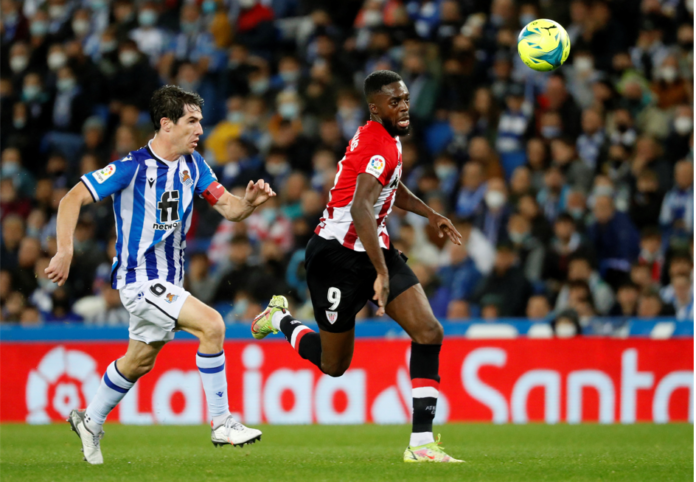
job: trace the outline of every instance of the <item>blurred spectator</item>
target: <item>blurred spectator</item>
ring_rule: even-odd
[[[128,325],[130,318],[130,314],[123,306],[120,299],[119,292],[111,287],[110,283],[106,282],[101,284],[97,295],[85,297],[81,298],[74,306],[74,310],[76,315],[84,318],[84,324],[104,326],[102,325],[121,326]]]
[[[587,236],[595,250],[599,264],[600,270],[604,277],[611,285],[616,286],[626,279],[632,261],[636,259],[639,253],[639,234],[626,214],[615,210],[614,201],[610,196],[598,196],[595,201],[594,212],[595,222],[588,227]]]
[[[435,297],[437,301],[433,303],[433,309],[437,316],[443,317],[447,316],[447,311],[452,301],[469,299],[473,294],[481,278],[481,272],[478,270],[474,261],[469,255],[466,245],[459,246],[452,244],[448,244],[447,249],[449,256],[449,263],[438,270],[437,275],[441,284],[439,291]]]
[[[562,134],[574,137],[580,135],[581,121],[581,112],[572,96],[567,90],[565,80],[561,74],[552,74],[547,81],[546,90],[544,97],[545,103],[548,111],[557,113],[562,122],[562,128],[558,124],[559,130],[554,136],[550,131],[544,136],[548,138],[556,137]]]
[[[18,256],[20,243],[24,236],[25,228],[24,222],[20,216],[16,215],[7,215],[2,222],[2,244],[0,247],[0,266],[5,270],[12,270],[16,268],[18,264]]]
[[[483,168],[480,163],[471,161],[465,164],[462,172],[460,181],[461,185],[456,200],[456,214],[460,217],[468,217],[479,213],[482,206],[482,202],[487,188],[483,172]]]
[[[552,223],[561,212],[565,210],[566,206],[566,199],[568,190],[562,170],[557,165],[551,165],[546,172],[544,182],[544,188],[540,190],[537,196],[537,200],[547,220]]]
[[[505,109],[500,118],[497,128],[496,148],[501,155],[501,162],[506,174],[506,178],[510,178],[514,170],[525,162],[524,138],[528,130],[531,114],[531,106],[524,101],[524,88],[520,85],[514,84],[509,86],[505,96]]]
[[[614,303],[614,296],[611,287],[600,277],[598,272],[593,270],[589,260],[578,255],[569,262],[568,269],[568,282],[582,282],[586,283],[590,292],[594,305],[599,313],[603,315],[608,313]],[[557,299],[555,308],[557,312],[568,306],[570,295],[571,284],[566,284],[560,292]]]
[[[526,279],[532,282],[536,282],[540,280],[544,261],[544,247],[541,241],[533,236],[531,230],[531,223],[523,216],[519,214],[512,214],[509,219],[507,230],[509,239],[518,255],[519,259],[519,265],[523,269]]]
[[[507,191],[505,183],[502,178],[492,178],[487,182],[484,198],[484,205],[482,210],[476,215],[475,222],[475,226],[481,230],[492,245],[496,245],[499,241],[503,241],[506,236],[506,230],[508,219],[510,214],[510,210],[507,204]]]
[[[680,161],[675,166],[675,186],[665,196],[660,214],[660,223],[667,236],[689,236],[693,235],[694,203],[693,178],[694,174],[693,163],[688,161]]]
[[[230,302],[234,300],[238,292],[248,285],[251,276],[259,269],[249,264],[249,258],[253,252],[248,237],[242,235],[238,235],[232,238],[229,248],[229,266],[227,270],[222,273],[211,301],[216,303],[226,301]]]
[[[19,246],[17,266],[13,272],[12,278],[13,280],[13,289],[21,293],[25,298],[29,298],[37,286],[37,282],[34,269],[36,263],[41,255],[41,245],[38,239],[26,237],[21,240]]]
[[[578,313],[572,309],[562,311],[558,314],[551,324],[555,336],[559,338],[572,338],[582,334],[582,329],[579,323]]]
[[[528,166],[530,170],[531,178],[531,184],[534,191],[540,191],[544,186],[544,172],[549,162],[549,152],[545,143],[541,138],[531,138],[527,144],[527,156]]]
[[[67,289],[64,287],[58,287],[52,294],[52,309],[48,312],[42,313],[42,317],[48,322],[56,323],[57,322],[78,322],[83,321],[83,318],[72,310],[72,304]]]
[[[659,284],[662,274],[663,266],[665,261],[662,249],[662,237],[659,229],[647,227],[641,234],[640,246],[641,250],[638,259],[638,263],[646,265],[650,268],[652,281]]]
[[[639,286],[640,292],[653,289],[658,285],[653,281],[650,267],[647,265],[642,265],[637,262],[632,265],[630,273],[630,281],[635,284]]]
[[[639,230],[649,226],[657,225],[659,221],[660,212],[662,208],[664,195],[659,189],[659,182],[655,172],[648,170],[644,170],[638,177],[636,181],[636,188],[631,197],[629,213],[632,221]]]
[[[548,287],[554,292],[558,292],[562,284],[568,277],[568,269],[570,261],[574,258],[581,257],[587,259],[592,259],[593,254],[591,249],[587,243],[577,231],[575,221],[572,216],[566,213],[562,213],[557,218],[554,224],[554,237],[548,247],[545,251],[542,274],[542,279],[546,281]]]
[[[672,307],[663,305],[660,295],[656,291],[652,290],[643,293],[640,298],[638,308],[637,316],[641,318],[653,318],[674,315],[674,310]]]
[[[571,138],[565,137],[551,140],[551,158],[554,165],[558,167],[563,175],[567,186],[577,189],[583,192],[589,192],[592,183],[593,175],[593,170],[587,164],[577,157],[575,146]]]
[[[693,287],[691,279],[685,275],[678,275],[672,278],[671,283],[674,294],[673,306],[676,313],[677,319],[682,321],[687,320],[693,320],[694,313],[693,308],[694,297],[693,296]]]
[[[517,257],[511,245],[502,242],[498,247],[493,271],[483,279],[471,299],[473,303],[481,304],[485,295],[498,295],[504,302],[497,315],[503,317],[524,316],[528,300],[532,293],[532,288],[521,269],[515,265]]]
[[[601,162],[601,157],[606,146],[606,135],[604,129],[602,115],[598,110],[589,108],[582,113],[582,128],[583,134],[578,137],[577,144],[577,148],[580,158],[592,172],[596,171],[598,166]]]
[[[637,311],[640,292],[640,288],[636,283],[628,282],[619,286],[617,293],[616,302],[608,314],[609,316],[624,317],[632,317],[637,315]]]
[[[529,298],[526,310],[526,316],[532,321],[546,321],[551,311],[549,301],[547,297],[543,295],[534,295]]]

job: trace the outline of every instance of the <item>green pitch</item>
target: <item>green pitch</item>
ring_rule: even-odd
[[[409,426],[265,426],[262,442],[241,448],[214,448],[210,441],[208,426],[185,427],[163,426],[137,427],[107,425],[102,446],[105,462],[104,466],[90,466],[82,461],[79,440],[66,425],[38,426],[0,425],[0,478],[4,481],[178,481],[239,480],[250,481],[289,480],[364,481],[383,480],[540,481],[582,480],[671,481],[693,480],[693,424],[612,426],[586,425],[577,426],[454,424],[435,428],[442,434],[444,447],[453,456],[466,460],[466,464],[403,464],[402,455],[409,436]]]

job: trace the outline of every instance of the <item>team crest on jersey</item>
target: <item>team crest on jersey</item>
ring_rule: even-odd
[[[95,171],[93,175],[94,179],[100,184],[104,182],[115,173],[116,169],[115,164],[109,164],[104,168],[98,171]]]
[[[382,156],[376,155],[371,157],[366,168],[366,172],[378,178],[381,176],[384,171],[386,164],[385,160]]]
[[[192,178],[191,178],[188,170],[182,170],[180,174],[182,184],[186,186],[187,186],[193,183],[193,182]]]
[[[178,298],[178,295],[170,294],[172,293],[167,293],[167,294],[165,297],[165,301],[166,301],[171,304],[171,303],[175,302]]]
[[[334,324],[337,320],[337,312],[333,311],[328,311],[327,309],[326,314],[326,316],[328,320],[331,324]]]

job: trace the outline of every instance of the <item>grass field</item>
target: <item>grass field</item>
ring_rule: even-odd
[[[693,424],[653,425],[554,425],[520,425],[452,424],[439,428],[447,451],[454,456],[466,460],[466,464],[403,464],[402,454],[408,439],[409,426],[265,426],[262,442],[241,448],[214,448],[209,439],[209,428],[202,426],[185,427],[163,426],[133,427],[107,424],[102,445],[105,461],[104,466],[90,466],[82,460],[79,441],[66,424],[46,426],[0,425],[0,478],[4,481],[181,481],[228,480],[264,481],[272,480],[331,481],[413,480],[550,481],[571,480],[672,481],[693,480]]]

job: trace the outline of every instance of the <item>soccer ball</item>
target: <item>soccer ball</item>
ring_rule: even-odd
[[[525,64],[532,69],[538,71],[551,71],[557,69],[567,60],[570,50],[570,41],[566,30],[558,23],[552,20],[544,19],[538,19],[531,22],[523,28],[518,37],[518,53]]]

